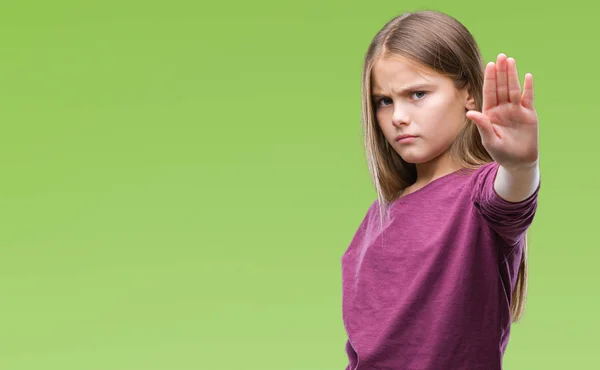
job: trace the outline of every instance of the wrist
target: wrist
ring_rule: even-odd
[[[540,180],[540,172],[537,160],[535,163],[523,164],[507,167],[503,165],[499,166],[494,185],[495,192],[502,198],[510,202],[520,202],[530,197],[536,190],[539,186]]]
[[[500,164],[499,164],[505,171],[517,174],[523,173],[534,172],[539,169],[539,160],[536,160],[532,162],[507,164],[508,165]]]

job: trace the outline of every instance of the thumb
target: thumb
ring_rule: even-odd
[[[467,117],[475,123],[484,141],[489,141],[494,140],[497,136],[495,132],[491,122],[486,115],[485,115],[480,112],[471,110],[466,113]]]

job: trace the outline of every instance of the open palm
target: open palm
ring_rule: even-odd
[[[516,168],[533,164],[538,160],[538,120],[537,113],[534,107],[533,77],[530,73],[526,74],[522,93],[515,61],[513,58],[507,58],[505,54],[499,54],[496,63],[491,62],[486,65],[483,89],[483,101],[482,112],[474,111],[468,111],[466,116],[477,125],[484,145],[494,160],[499,164],[508,168]]]

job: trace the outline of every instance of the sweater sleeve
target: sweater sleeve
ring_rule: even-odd
[[[498,234],[511,247],[516,246],[524,236],[527,230],[532,223],[537,209],[537,202],[541,181],[533,194],[528,198],[520,202],[510,202],[505,200],[498,195],[494,188],[494,183],[499,166],[496,162],[492,162],[483,166],[477,170],[474,179],[474,185],[472,189],[472,200],[475,207],[492,230]]]

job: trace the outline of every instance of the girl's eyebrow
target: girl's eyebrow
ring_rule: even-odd
[[[419,83],[421,84],[410,85],[405,87],[401,89],[394,89],[393,92],[394,93],[398,95],[402,95],[410,91],[415,91],[425,89],[431,89],[433,86],[433,84],[427,83]],[[374,97],[379,97],[388,96],[384,94],[381,91],[374,89],[372,95]]]

